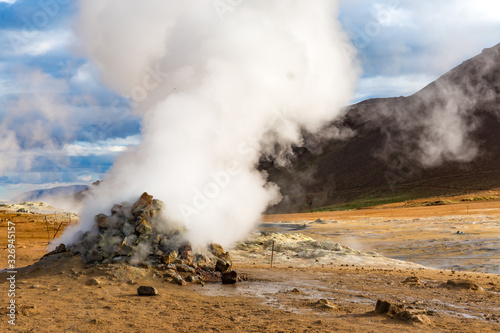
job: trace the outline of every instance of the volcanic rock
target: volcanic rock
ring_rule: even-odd
[[[191,275],[186,278],[186,280],[187,282],[192,283],[198,283],[203,284],[203,282],[202,278],[198,275]]]
[[[225,284],[235,284],[238,280],[238,275],[236,271],[232,270],[225,272],[222,273],[222,283]]]
[[[379,299],[376,304],[375,311],[376,313],[381,314],[385,314],[388,312],[391,305],[392,304],[387,301],[384,301]]]
[[[153,202],[153,196],[150,195],[146,192],[145,191],[132,207],[132,211],[133,210],[140,206],[145,207],[151,206],[151,205]]]
[[[193,274],[195,273],[195,269],[185,264],[178,264],[176,265],[176,269],[178,272],[193,273]]]
[[[231,268],[231,264],[222,259],[218,259],[216,263],[215,270],[218,272],[224,273],[230,270]]]
[[[97,224],[99,228],[105,228],[108,226],[109,222],[109,221],[108,217],[104,214],[98,214],[94,219]]]
[[[147,234],[151,233],[152,229],[148,222],[146,220],[142,219],[136,227],[135,230],[140,234]]]
[[[145,296],[154,296],[158,295],[158,290],[157,292],[156,288],[149,286],[139,286],[137,290],[138,295]]]

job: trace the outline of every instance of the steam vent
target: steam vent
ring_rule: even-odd
[[[94,264],[127,264],[135,266],[148,267],[155,269],[171,282],[185,286],[187,282],[198,283],[222,281],[227,284],[235,283],[241,278],[232,268],[232,262],[229,253],[224,251],[221,245],[211,244],[203,251],[194,254],[190,244],[183,236],[185,229],[166,223],[162,215],[163,203],[145,192],[141,196],[133,205],[126,204],[114,205],[111,210],[110,215],[99,214],[94,218],[98,232],[88,232],[82,235],[69,249],[73,254],[82,256],[87,263]]]

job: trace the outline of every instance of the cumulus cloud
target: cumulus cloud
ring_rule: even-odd
[[[461,62],[479,53],[485,48],[494,46],[499,42],[500,16],[497,2],[490,0],[472,1],[460,0],[449,2],[443,2],[426,0],[420,1],[398,0],[389,2],[361,0],[343,0],[341,22],[357,48],[364,70],[364,78],[372,80],[377,77],[388,77],[387,85],[391,85],[390,81],[414,75],[427,76],[430,80],[420,87],[415,87],[415,92]],[[403,85],[401,89],[394,85],[392,93],[382,84],[380,91],[374,90],[370,95],[399,96],[409,87]],[[361,85],[358,89],[359,94],[366,95]]]

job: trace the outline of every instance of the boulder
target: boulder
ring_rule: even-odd
[[[95,216],[94,221],[97,223],[98,227],[103,229],[108,227],[109,221],[108,216],[107,216],[104,214],[99,214]]]
[[[384,301],[379,299],[376,304],[375,311],[376,313],[381,314],[385,314],[388,312],[391,305],[392,304],[387,301]]]
[[[154,296],[158,295],[158,290],[157,292],[156,288],[149,286],[139,286],[137,290],[138,295],[143,296]]]
[[[218,259],[216,263],[215,270],[218,272],[224,273],[230,270],[231,268],[231,264],[222,259]]]
[[[222,259],[231,265],[232,265],[232,261],[229,253],[224,251],[223,247],[219,244],[215,243],[213,243],[209,245],[209,250],[216,258],[221,259]]]
[[[229,271],[222,273],[222,283],[225,284],[235,284],[238,280],[238,276],[236,271],[232,270],[230,271]]]

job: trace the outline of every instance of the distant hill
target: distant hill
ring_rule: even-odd
[[[295,148],[295,155],[290,168],[280,168],[269,162],[262,163],[261,168],[268,171],[270,180],[278,184],[284,197],[280,204],[270,209],[269,213],[302,211],[325,208],[347,208],[359,206],[402,201],[416,198],[500,188],[500,44],[466,61],[410,97],[384,98],[368,100],[347,108],[345,116],[324,130],[330,133],[330,139],[326,139],[324,135],[306,136],[304,147]]]
[[[55,188],[37,190],[23,193],[10,200],[11,202],[18,203],[30,201],[32,202],[43,201],[50,201],[50,199],[53,199],[69,197],[74,195],[77,193],[87,189],[89,187],[86,185],[70,185],[72,186],[54,187]]]

